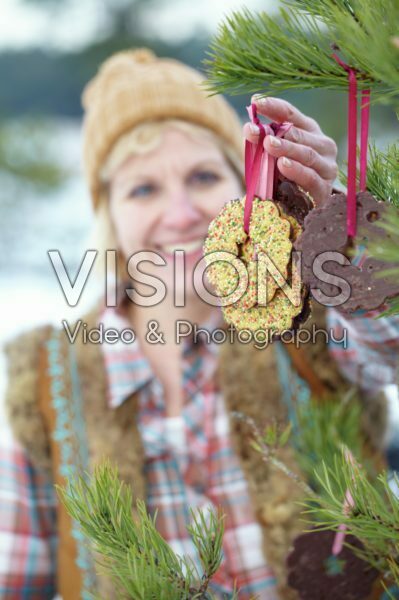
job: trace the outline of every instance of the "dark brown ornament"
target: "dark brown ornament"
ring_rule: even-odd
[[[275,202],[279,207],[281,205],[285,213],[295,218],[301,226],[303,226],[305,218],[313,207],[312,202],[305,192],[301,191],[296,184],[287,180],[283,180],[279,182],[277,189]]]
[[[281,177],[278,183],[275,202],[284,213],[295,218],[301,227],[303,227],[305,218],[312,209],[313,204],[310,198],[305,192],[301,191],[296,184]],[[309,286],[303,284],[303,289],[302,293],[303,299],[303,307],[301,313],[293,318],[292,330],[296,330],[307,321],[311,313],[311,307]],[[274,336],[277,338],[280,336]]]
[[[310,316],[312,311],[311,309],[310,294],[308,287],[304,287],[304,292],[303,307],[301,313],[295,317],[294,317],[293,321],[292,330],[297,330],[302,324],[306,323]]]
[[[331,531],[313,531],[299,535],[294,541],[294,547],[287,559],[288,577],[288,585],[298,592],[300,600],[365,600],[370,595],[373,584],[378,575],[378,571],[367,563],[355,555],[351,549],[345,546],[337,557],[332,556],[332,549],[335,533]],[[358,539],[351,535],[347,535],[346,540],[352,546],[362,549],[363,545]]]
[[[294,244],[295,250],[301,252],[302,264],[302,279],[312,290],[316,289],[329,299],[319,300],[326,305],[335,306],[345,313],[352,313],[357,310],[371,310],[380,307],[387,300],[399,294],[399,281],[376,277],[377,272],[395,265],[367,256],[364,252],[371,240],[383,242],[390,238],[390,234],[377,225],[387,210],[386,204],[376,200],[368,191],[357,194],[357,236],[353,241],[348,240],[346,220],[347,208],[346,194],[336,194],[322,207],[313,209],[307,216],[304,223],[304,230]],[[341,264],[335,259],[323,262],[323,282],[314,271],[315,259],[326,252],[337,252],[347,264]],[[344,279],[349,285],[351,290],[350,297],[344,303],[336,305],[333,300],[341,291],[337,285],[337,277]],[[357,260],[362,251],[364,256],[360,261]]]

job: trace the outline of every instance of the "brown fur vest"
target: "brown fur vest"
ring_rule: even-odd
[[[135,498],[145,498],[145,482],[143,476],[143,451],[135,420],[137,398],[133,395],[117,409],[107,407],[105,370],[100,345],[85,343],[78,337],[72,348],[64,331],[60,329],[58,336],[62,358],[64,386],[60,392],[71,418],[85,423],[89,454],[87,458],[90,471],[106,457],[118,465],[120,477],[131,487]],[[50,395],[52,373],[57,375],[57,365],[50,365],[48,348],[45,343],[54,332],[52,326],[42,326],[19,336],[6,345],[9,369],[9,380],[7,399],[9,418],[16,437],[27,449],[34,464],[50,473],[55,483],[63,485],[66,477],[60,472],[63,448],[68,439],[54,439],[57,417]],[[264,551],[268,562],[276,572],[280,597],[290,599],[296,596],[286,587],[284,560],[292,540],[296,533],[304,527],[298,518],[300,510],[296,503],[302,494],[296,484],[263,460],[261,455],[251,447],[251,430],[245,422],[231,418],[231,431],[233,444],[248,482],[249,490],[264,537]],[[233,343],[221,347],[218,375],[228,411],[238,411],[251,417],[260,428],[274,418],[285,420],[286,416],[278,377],[274,344],[261,351],[248,344]],[[316,392],[325,389],[335,391],[347,387],[330,357],[324,341],[302,347],[299,353],[291,346],[290,356],[296,368]],[[61,504],[58,511],[59,538],[58,563],[58,589],[64,600],[76,600],[81,597],[84,582],[82,572],[75,563],[78,558],[76,540],[71,534],[71,520]],[[115,596],[102,577],[98,577],[96,586],[101,597],[109,599]],[[99,306],[83,317],[88,328],[95,327],[98,319]],[[281,459],[296,472],[297,470],[290,448],[281,450]],[[71,349],[75,360],[80,389],[76,391],[72,378]],[[72,430],[69,435],[69,442],[79,446],[79,436]],[[318,328],[324,325],[323,314],[317,320]],[[314,319],[306,325],[309,329]]]

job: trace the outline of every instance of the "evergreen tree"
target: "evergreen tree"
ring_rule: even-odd
[[[289,89],[309,89],[320,88],[346,91],[348,87],[348,74],[331,55],[338,52],[345,62],[357,72],[358,90],[371,90],[371,105],[378,102],[391,103],[397,108],[399,103],[399,3],[394,0],[302,0],[284,0],[281,12],[281,22],[266,13],[253,14],[246,10],[235,12],[220,25],[218,34],[212,44],[209,57],[205,62],[208,72],[208,88],[212,93],[223,92],[231,94],[246,93],[277,94]],[[379,199],[391,203],[393,207],[381,226],[390,232],[391,241],[369,245],[368,252],[379,259],[399,263],[399,159],[399,147],[394,143],[384,154],[371,145],[366,188]],[[399,314],[399,298],[390,302],[390,308],[382,315]],[[381,274],[398,277],[398,269],[392,269]]]

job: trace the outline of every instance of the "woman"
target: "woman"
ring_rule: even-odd
[[[262,600],[289,596],[283,577],[283,558],[296,526],[292,500],[298,493],[293,483],[275,474],[250,447],[244,424],[229,421],[230,409],[240,410],[260,423],[284,413],[274,348],[259,353],[249,345],[208,343],[186,335],[179,344],[175,334],[177,321],[212,329],[223,326],[218,309],[204,302],[196,292],[193,279],[209,224],[226,201],[242,195],[242,129],[233,111],[221,97],[207,97],[200,87],[201,75],[176,61],[159,59],[146,49],[119,53],[105,62],[82,96],[85,109],[84,147],[86,173],[102,235],[98,250],[117,248],[118,285],[116,306],[102,301],[82,320],[88,331],[102,323],[104,329],[131,329],[137,338],[130,344],[114,339],[100,345],[84,342],[79,334],[71,345],[63,328],[40,327],[8,343],[9,381],[7,396],[11,426],[19,443],[4,459],[9,482],[1,504],[8,517],[1,523],[0,597],[50,598],[57,590],[65,600],[75,600],[94,585],[92,564],[64,508],[57,504],[51,483],[64,484],[67,476],[81,467],[90,469],[106,457],[117,463],[121,477],[131,485],[135,497],[145,498],[150,512],[158,510],[157,528],[177,552],[197,558],[185,527],[190,521],[188,507],[222,506],[226,515],[225,560],[214,581],[213,590],[220,595],[231,593],[235,582],[243,599],[257,593]],[[258,112],[271,120],[295,124],[282,141],[266,138],[264,147],[277,158],[280,173],[303,188],[318,204],[328,198],[336,172],[336,146],[313,121],[283,100],[257,100]],[[161,279],[165,285],[163,301],[151,302],[154,284],[137,272],[129,257],[143,250],[159,256],[137,270]],[[323,348],[312,349],[315,369],[334,388],[345,385]],[[114,594],[99,577],[95,585],[104,598]],[[174,267],[174,250],[184,250],[186,264]],[[255,141],[259,131],[247,123],[244,135]],[[276,508],[285,508],[285,515],[277,518]],[[130,274],[135,275],[134,292]],[[293,461],[288,450],[285,459]]]

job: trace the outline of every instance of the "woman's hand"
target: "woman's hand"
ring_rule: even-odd
[[[256,105],[258,114],[280,123],[287,121],[294,124],[285,135],[283,139],[272,136],[266,136],[264,142],[264,148],[272,155],[278,158],[277,163],[278,168],[283,176],[294,182],[311,195],[316,205],[323,203],[331,193],[338,170],[336,159],[337,155],[337,147],[334,141],[323,133],[315,120],[305,115],[287,101],[275,98],[260,98],[255,96],[251,99]],[[259,134],[257,127],[250,123],[246,123],[244,127],[244,135],[249,141],[256,142]]]

